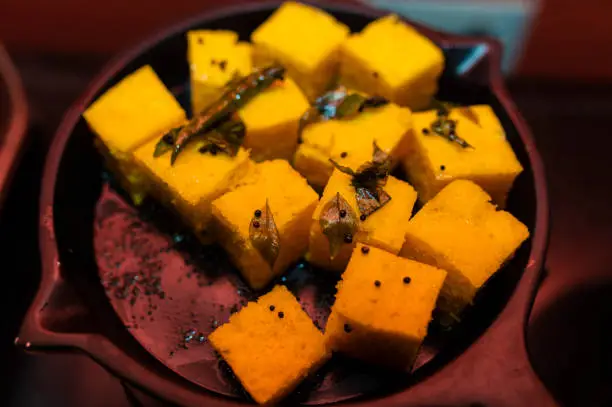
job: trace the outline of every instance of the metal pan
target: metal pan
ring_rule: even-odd
[[[38,293],[24,321],[17,343],[30,350],[81,349],[121,378],[165,400],[182,405],[234,406],[250,402],[227,368],[218,360],[203,337],[256,294],[248,290],[217,247],[202,248],[161,209],[152,205],[136,211],[107,177],[92,143],[93,137],[80,115],[93,100],[128,73],[149,63],[187,109],[189,103],[185,32],[197,27],[233,29],[244,39],[278,6],[278,2],[245,5],[198,17],[167,30],[124,54],[107,66],[65,116],[48,154],[40,204],[40,245],[44,275]],[[529,131],[504,89],[500,72],[500,47],[496,41],[446,35],[416,26],[445,50],[447,65],[440,84],[439,98],[470,104],[483,102],[493,106],[524,169],[509,198],[508,209],[528,226],[533,236],[517,253],[515,257],[487,283],[459,325],[450,332],[435,332],[426,340],[412,373],[394,374],[337,357],[295,391],[286,404],[324,404],[342,401],[350,405],[422,406],[427,405],[483,405],[506,406],[555,404],[532,371],[525,349],[525,325],[538,283],[547,242],[548,224],[548,203],[542,163]],[[306,263],[299,263],[280,280],[299,296],[304,308],[323,326],[333,293],[334,278],[311,269]],[[327,2],[324,7],[356,32],[382,13],[358,6],[330,6]]]

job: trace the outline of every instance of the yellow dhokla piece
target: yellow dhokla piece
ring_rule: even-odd
[[[221,244],[230,255],[232,260],[250,286],[255,289],[263,288],[275,277],[281,274],[304,254],[308,245],[308,235],[312,214],[318,202],[318,195],[296,171],[285,160],[274,160],[257,164],[235,189],[213,202],[212,211],[215,221],[215,228]],[[267,200],[280,237],[280,252],[272,268],[251,243],[249,232],[250,223],[255,211],[264,209]]]
[[[160,202],[174,209],[205,243],[210,239],[207,228],[211,215],[211,205],[214,200],[230,190],[248,173],[252,165],[247,151],[241,148],[234,157],[224,154],[200,153],[200,149],[205,142],[198,140],[194,140],[182,151],[180,159],[171,166],[170,161],[170,153],[157,157],[152,156],[159,138],[157,138],[137,149],[134,154],[136,163],[145,175],[149,184],[153,186],[150,191]]]
[[[395,15],[390,15],[372,22],[359,33],[351,35],[341,48],[340,82],[350,87],[371,94],[382,96],[398,104],[415,109],[426,108],[437,89],[437,81],[444,68],[444,57],[441,49],[428,39]]]
[[[323,189],[332,173],[334,168],[329,159],[333,159],[339,164],[356,169],[365,162],[371,160],[373,141],[390,156],[393,164],[400,162],[408,152],[408,134],[412,128],[412,114],[409,109],[400,107],[394,104],[389,104],[383,107],[367,109],[350,118],[320,122],[308,125],[302,131],[302,141],[297,150],[294,161],[295,168],[315,186]]]
[[[259,27],[251,34],[251,40],[254,45],[254,61],[257,66],[263,66],[275,61],[280,63],[287,68],[288,75],[295,80],[305,93],[309,100],[314,100],[333,82],[338,70],[339,47],[349,33],[348,27],[337,21],[330,15],[319,9],[300,3],[290,1],[284,3]]]
[[[363,221],[359,220],[358,230],[351,243],[344,244],[336,256],[332,259],[330,253],[328,237],[323,234],[319,221],[323,209],[329,200],[333,199],[338,192],[348,203],[359,219],[360,215],[355,195],[355,190],[351,183],[351,176],[335,170],[326,187],[322,197],[314,213],[310,228],[309,247],[307,258],[310,262],[320,267],[335,271],[342,271],[348,263],[355,244],[359,242],[380,248],[394,254],[398,254],[404,242],[404,238],[417,196],[415,190],[407,183],[390,176],[384,189],[391,197],[390,201]]]
[[[229,365],[246,390],[257,403],[270,405],[274,404],[287,395],[306,377],[315,371],[327,361],[329,356],[322,333],[314,325],[311,319],[302,309],[295,297],[283,286],[276,286],[271,292],[261,297],[255,302],[251,302],[237,313],[231,316],[229,322],[216,329],[208,338],[210,343]]]
[[[479,288],[506,262],[529,235],[527,227],[507,212],[498,210],[490,201],[490,197],[482,188],[470,181],[456,180],[445,187],[418,212],[408,224],[405,243],[399,255],[444,269],[448,274],[440,299],[440,309],[457,315],[471,301]]]
[[[515,179],[523,169],[506,138],[504,130],[492,109],[486,105],[470,106],[471,111],[478,117],[478,124],[462,114],[459,108],[452,109],[448,119],[456,120],[456,134],[475,148],[463,148],[459,145],[433,133],[430,128],[437,117],[435,110],[413,114],[413,131],[409,137],[409,150],[404,161],[404,165],[409,179],[418,191],[420,202],[426,202],[436,195],[443,187],[456,179],[467,179],[476,183],[486,190],[500,207],[505,207],[506,199]]]
[[[245,125],[246,131],[244,142],[244,147],[251,150],[251,157],[256,161],[279,158],[291,160],[296,150],[298,139],[298,129],[300,118],[309,107],[308,101],[296,83],[288,77],[282,81],[279,81],[256,96],[238,111],[239,116]]]
[[[184,111],[150,66],[146,65],[126,77],[97,99],[83,114],[85,120],[98,137],[96,144],[104,156],[109,167],[118,177],[123,186],[131,195],[136,205],[141,202],[147,189],[142,181],[142,176],[132,165],[132,152],[141,145],[184,121],[186,116]]]
[[[190,72],[192,107],[194,115],[203,110],[222,95],[228,82],[237,77],[243,77],[252,72],[252,49],[249,43],[238,41],[238,34],[232,31],[224,30],[196,30],[187,32],[188,50],[188,60],[190,68]]]
[[[380,249],[359,244],[353,251],[350,262],[339,283],[335,302],[326,326],[325,337],[329,348],[377,364],[383,364],[401,368],[410,367],[425,336],[441,288],[446,276],[446,271],[428,265],[401,258]]]

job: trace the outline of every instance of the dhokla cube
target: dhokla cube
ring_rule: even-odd
[[[379,249],[359,244],[354,250],[350,262],[339,283],[334,305],[326,326],[325,337],[329,348],[375,364],[382,364],[404,369],[410,367],[425,336],[440,290],[443,285],[446,275],[445,271],[432,266],[402,258]]]
[[[251,40],[254,45],[254,62],[256,66],[262,66],[277,61],[287,68],[288,75],[293,78],[302,89],[310,101],[314,100],[333,82],[338,70],[339,54],[339,47],[349,33],[348,27],[337,21],[330,15],[319,9],[300,3],[289,1],[282,4],[267,20],[252,33]]]
[[[234,157],[224,154],[213,154],[202,148],[206,143],[202,140],[194,140],[186,146],[181,155],[181,159],[171,165],[169,153],[155,158],[154,153],[160,135],[138,149],[134,152],[135,161],[152,186],[150,193],[163,204],[175,210],[203,242],[208,242],[211,236],[207,227],[211,217],[211,205],[214,200],[230,190],[250,171],[252,164],[248,152],[241,147]]]
[[[373,141],[389,155],[393,164],[400,163],[408,152],[408,137],[412,127],[412,114],[410,109],[402,108],[395,104],[390,103],[382,107],[367,109],[353,117],[336,120],[330,120],[307,125],[302,132],[302,142],[298,147],[294,160],[295,167],[315,187],[323,188],[327,183],[334,169],[331,163],[330,158],[342,165],[356,169],[360,165],[371,159]]]
[[[288,162],[283,160],[274,160],[255,164],[254,169],[242,180],[236,188],[213,202],[212,207],[215,230],[221,244],[229,254],[232,261],[252,288],[261,289],[303,255],[307,248],[309,230],[312,214],[318,202],[318,195],[296,171],[292,169]],[[261,218],[269,207],[278,233],[279,247],[277,258],[271,262],[256,248],[251,239],[250,229],[256,210]],[[265,218],[258,221],[264,226]]]
[[[300,89],[292,79],[287,77],[282,81],[277,82],[257,95],[237,112],[244,125],[246,130],[243,146],[251,151],[251,158],[256,161],[275,159],[282,159],[291,160],[296,150],[298,142],[298,130],[300,118],[309,107],[308,101]]]
[[[424,205],[408,224],[405,243],[399,255],[438,267],[447,271],[448,275],[441,294],[439,305],[443,311],[457,316],[466,305],[470,304],[477,291],[513,254],[529,235],[527,227],[509,213],[500,210],[490,202],[491,198],[485,191],[473,182],[465,180],[456,180],[444,188],[432,199]]]
[[[297,146],[299,121],[301,116],[309,107],[308,101],[300,89],[292,79],[286,78],[261,92],[239,110],[238,115],[245,127],[244,147],[251,150],[251,158],[257,161],[276,158],[291,159]],[[251,53],[251,44],[238,42],[238,36],[235,32],[224,30],[200,30],[188,32],[188,53],[190,64],[193,114],[198,114],[221,97],[229,82],[248,75],[252,72]]]
[[[431,98],[437,91],[437,81],[444,68],[444,56],[442,50],[431,41],[395,15],[390,15],[374,21],[364,28],[361,33],[351,35],[342,45],[340,61],[340,82],[352,88],[371,94],[385,97],[395,103],[415,109],[421,109],[428,106]]]
[[[139,147],[148,141],[184,121],[186,116],[184,111],[150,66],[146,65],[127,76],[101,96],[83,113],[83,117],[97,136],[96,145],[103,155],[110,169],[115,172],[126,191],[130,193],[135,204],[140,204],[146,192],[146,185],[141,174],[132,163],[132,153]]]
[[[252,63],[251,59],[252,49],[249,43],[238,41],[238,34],[228,30],[196,30],[187,32],[188,52],[188,60],[190,68],[190,75],[192,106],[194,115],[202,111],[222,95],[228,82],[238,77],[244,77],[252,72]]]
[[[271,292],[248,304],[238,312],[231,316],[229,322],[216,329],[208,338],[214,348],[229,365],[246,390],[257,403],[269,405],[274,404],[287,395],[306,377],[315,371],[327,361],[330,355],[325,345],[323,334],[319,331],[293,295],[283,286],[275,286]]]
[[[354,188],[351,184],[351,177],[336,169],[333,173],[314,212],[310,228],[309,247],[307,258],[310,262],[325,269],[339,272],[344,270],[349,261],[353,249],[358,242],[370,245],[387,251],[393,254],[398,254],[404,242],[404,238],[412,211],[417,195],[415,191],[409,184],[389,175],[384,190],[391,196],[391,200],[375,212],[364,218],[360,216]],[[320,223],[322,212],[328,202],[334,198],[338,193],[350,206],[358,218],[358,229],[350,242],[345,242],[336,255],[332,258],[328,236],[323,233]]]
[[[503,128],[490,106],[485,105],[469,106],[470,115],[466,116],[464,108],[459,107],[451,109],[448,118],[455,121],[456,133],[474,148],[464,148],[458,144],[432,132],[431,127],[437,116],[436,110],[432,110],[413,114],[413,131],[409,136],[409,150],[404,161],[404,166],[409,179],[419,193],[419,200],[424,203],[431,199],[445,186],[455,179],[467,179],[476,183],[486,190],[500,207],[505,207],[506,199],[515,179],[523,169],[506,138]],[[477,120],[471,118],[472,114]]]

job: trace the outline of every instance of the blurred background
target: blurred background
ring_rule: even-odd
[[[612,256],[609,248],[612,241],[612,190],[609,179],[609,154],[612,137],[609,122],[612,115],[612,30],[608,28],[612,17],[612,0],[363,0],[372,6],[390,10],[444,31],[497,37],[505,45],[504,70],[512,96],[533,130],[548,173],[552,207],[551,240],[546,272],[530,321],[527,341],[535,369],[561,406],[612,406],[612,336],[607,328],[612,325]],[[11,98],[0,98],[0,251],[5,287],[0,304],[4,314],[0,321],[0,372],[6,379],[0,380],[0,406],[120,406],[159,405],[156,401],[128,388],[83,355],[25,355],[12,346],[23,315],[38,285],[40,273],[37,255],[37,204],[40,177],[47,146],[63,114],[109,58],[166,25],[213,8],[246,0],[175,0],[171,1],[113,0],[87,2],[80,0],[0,0],[0,40],[16,68],[1,71],[10,80],[0,83],[0,91],[19,90],[18,72],[30,107],[26,132],[13,132],[19,139],[2,139],[3,122],[8,120],[6,107]]]

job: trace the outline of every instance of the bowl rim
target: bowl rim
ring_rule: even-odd
[[[7,86],[3,92],[7,93],[9,105],[9,113],[7,125],[3,128],[0,128],[1,133],[0,136],[0,211],[3,202],[9,189],[13,174],[23,150],[28,121],[29,113],[26,97],[20,76],[5,47],[0,42],[0,83],[4,83]]]
[[[533,175],[536,198],[536,217],[528,263],[509,300],[496,318],[467,349],[422,382],[384,398],[385,405],[414,405],[432,401],[432,390],[445,396],[435,398],[451,402],[477,401],[499,395],[500,389],[488,389],[463,386],[469,376],[474,376],[473,368],[466,371],[465,365],[479,366],[485,369],[500,369],[509,374],[518,370],[524,372],[523,377],[514,379],[513,385],[505,381],[503,385],[516,393],[516,388],[539,401],[536,405],[555,405],[530,366],[525,344],[525,328],[541,275],[548,240],[549,218],[549,202],[543,163],[530,131],[511,100],[503,83],[501,71],[501,47],[497,40],[445,34],[406,20],[439,45],[468,46],[484,45],[488,48],[490,65],[487,80],[492,91],[516,128],[527,152]],[[66,145],[82,113],[102,87],[128,63],[141,54],[151,49],[167,37],[179,34],[193,26],[239,14],[245,14],[278,6],[282,1],[266,1],[216,8],[184,20],[156,33],[112,59],[90,83],[86,89],[66,112],[55,134],[46,159],[39,205],[39,244],[42,261],[42,277],[39,289],[25,318],[16,344],[28,349],[41,349],[74,348],[82,350],[115,374],[146,392],[181,405],[191,405],[206,401],[208,405],[229,406],[242,405],[238,401],[217,396],[181,379],[161,375],[136,362],[102,335],[94,333],[58,333],[47,330],[40,323],[39,312],[57,287],[62,284],[57,243],[55,239],[53,212],[54,196],[58,170]],[[362,15],[373,19],[390,13],[358,4],[308,2],[332,12],[343,12]],[[511,358],[505,357],[483,362],[477,353],[490,350],[492,345],[511,350]],[[376,400],[359,400],[345,404],[374,405]],[[473,400],[475,392],[478,400]]]

